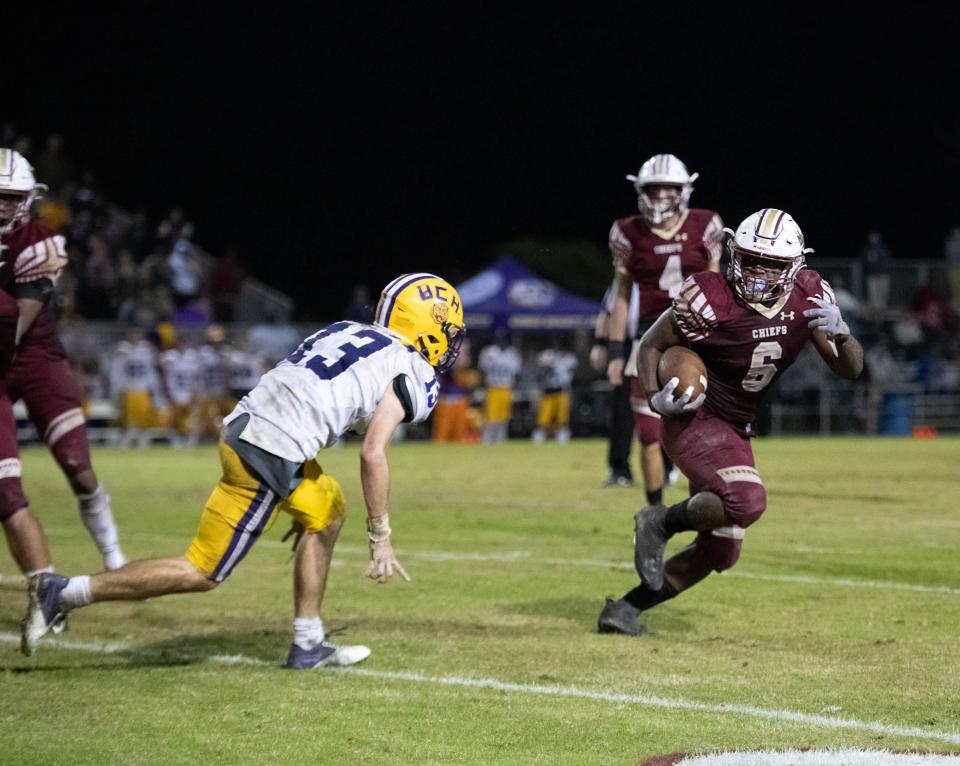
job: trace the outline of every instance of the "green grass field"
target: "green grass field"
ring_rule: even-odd
[[[748,531],[740,564],[646,615],[650,634],[639,639],[595,634],[596,618],[605,595],[620,595],[637,582],[632,570],[632,515],[643,503],[642,489],[603,489],[605,444],[596,440],[536,447],[518,442],[495,447],[401,444],[391,449],[394,542],[414,582],[378,585],[362,578],[366,554],[357,451],[352,445],[323,455],[324,468],[342,481],[351,507],[335,558],[324,610],[325,625],[339,643],[367,643],[374,653],[358,670],[297,673],[279,670],[290,640],[290,565],[282,518],[223,586],[210,594],[171,597],[138,604],[103,604],[72,614],[70,630],[29,659],[17,654],[17,634],[26,599],[8,554],[0,562],[0,689],[4,702],[0,730],[0,764],[635,764],[656,753],[754,748],[859,746],[947,753],[960,750],[960,505],[959,442],[876,439],[757,441],[754,449],[770,497],[766,515]],[[219,469],[214,448],[177,452],[160,448],[144,452],[96,451],[95,466],[111,493],[127,556],[150,557],[184,553]],[[25,488],[48,533],[58,570],[70,575],[92,571],[99,564],[63,480],[43,449],[24,451]],[[668,502],[683,499],[685,488],[668,489]]]

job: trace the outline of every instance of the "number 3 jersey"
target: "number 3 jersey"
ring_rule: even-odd
[[[656,233],[640,214],[620,219],[614,222],[609,233],[609,246],[617,273],[630,275],[639,288],[639,319],[642,327],[654,322],[676,296],[684,279],[694,273],[708,269],[711,263],[720,262],[723,221],[714,211],[702,209],[689,209],[682,214],[678,222],[671,229]]]
[[[287,461],[299,463],[315,458],[320,449],[331,446],[346,431],[364,432],[376,408],[389,386],[394,386],[407,412],[406,422],[423,422],[436,404],[438,387],[434,368],[403,338],[385,327],[351,322],[337,322],[307,338],[292,355],[264,375],[224,421],[224,426],[246,413],[251,416],[239,438]]]
[[[692,347],[702,358],[708,370],[708,388],[704,407],[713,414],[729,422],[743,434],[750,436],[756,409],[766,390],[796,359],[812,334],[803,311],[817,306],[807,298],[817,296],[835,303],[834,294],[828,283],[814,270],[804,269],[798,272],[791,292],[770,306],[744,303],[734,292],[724,275],[712,272],[701,272],[687,279],[673,303],[674,317]]]

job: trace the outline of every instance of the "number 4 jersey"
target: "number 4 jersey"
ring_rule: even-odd
[[[262,377],[254,389],[243,398],[224,422],[224,426],[244,414],[251,416],[239,439],[292,462],[300,463],[315,458],[320,449],[331,446],[346,431],[364,432],[377,406],[389,386],[394,386],[407,412],[406,422],[423,422],[436,404],[438,387],[434,368],[403,338],[382,326],[339,321],[305,339],[295,352]]]
[[[714,211],[702,209],[689,209],[682,214],[679,220],[671,229],[654,231],[640,214],[614,221],[609,234],[609,246],[617,272],[630,275],[639,288],[639,317],[641,328],[656,320],[676,296],[684,279],[694,273],[708,269],[711,263],[720,262],[723,221]]]
[[[703,271],[687,279],[673,303],[673,311],[677,322],[692,347],[702,358],[708,370],[709,382],[705,406],[706,410],[727,421],[745,435],[750,435],[756,409],[765,391],[796,359],[812,334],[803,311],[816,306],[807,299],[815,295],[835,303],[834,294],[828,283],[814,270],[804,269],[797,274],[792,291],[772,305],[748,304],[737,297],[723,274]]]

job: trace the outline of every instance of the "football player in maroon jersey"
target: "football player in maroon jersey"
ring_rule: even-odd
[[[766,492],[755,465],[750,441],[756,409],[766,389],[792,364],[809,341],[834,373],[845,379],[857,379],[863,368],[863,349],[843,320],[829,284],[813,269],[802,269],[807,252],[802,232],[794,220],[782,210],[764,209],[748,217],[735,232],[726,229],[730,262],[725,276],[705,271],[686,279],[672,304],[641,339],[639,354],[640,381],[647,393],[651,408],[663,415],[664,446],[690,481],[691,497],[669,508],[660,504],[648,506],[635,515],[635,564],[643,582],[618,600],[608,599],[599,617],[598,630],[639,636],[645,629],[638,621],[640,613],[674,596],[705,578],[710,572],[727,570],[737,562],[746,528],[760,517],[766,507]],[[691,401],[692,387],[676,396],[677,377],[660,387],[655,372],[663,351],[674,345],[687,345],[701,356],[709,372],[707,392]],[[698,532],[693,543],[663,562],[664,543],[675,533],[688,530]]]
[[[685,278],[702,270],[719,270],[723,224],[718,214],[711,210],[687,208],[697,174],[690,175],[685,165],[672,154],[659,154],[646,161],[636,176],[628,175],[637,190],[639,214],[616,220],[610,229],[609,244],[614,263],[617,288],[610,320],[608,378],[614,387],[622,385],[625,374],[628,378],[636,431],[641,444],[640,460],[648,505],[661,503],[664,479],[664,464],[661,452],[661,416],[649,407],[645,391],[638,381],[636,364],[637,342],[628,350],[621,341],[626,332],[631,291],[635,282],[639,289],[639,322],[635,338],[639,339],[676,297]],[[625,364],[625,351],[630,352]]]
[[[12,404],[22,398],[31,419],[64,473],[78,501],[81,518],[99,548],[106,568],[117,568],[124,563],[108,498],[92,469],[80,393],[65,352],[56,334],[55,317],[48,303],[55,279],[66,263],[65,239],[31,219],[31,204],[44,187],[35,182],[30,164],[17,152],[0,147],[0,289],[11,299],[17,316],[15,337],[7,340],[5,351],[13,358],[0,383],[0,515],[13,556],[27,577],[50,568],[50,557],[42,530],[30,512],[21,484],[21,468]]]

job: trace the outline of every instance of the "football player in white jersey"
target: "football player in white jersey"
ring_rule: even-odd
[[[199,439],[201,428],[199,407],[200,403],[203,371],[202,362],[197,349],[190,347],[184,340],[179,340],[177,347],[161,352],[160,363],[166,393],[171,405],[170,421],[171,441],[174,446],[195,446]]]
[[[132,562],[113,572],[70,578],[46,573],[30,590],[30,609],[23,626],[22,647],[27,654],[72,609],[102,601],[143,599],[171,593],[209,591],[226,579],[263,532],[268,530],[282,509],[294,519],[294,635],[285,666],[294,669],[350,665],[369,656],[367,647],[337,647],[326,642],[320,609],[332,553],[346,511],[340,485],[321,470],[315,456],[348,430],[364,434],[361,450],[361,482],[366,505],[370,560],[365,575],[382,583],[395,573],[410,580],[393,553],[388,512],[389,470],[386,451],[394,430],[402,422],[423,422],[431,412],[438,398],[437,371],[449,369],[456,359],[465,333],[459,295],[449,283],[431,274],[419,273],[400,276],[383,289],[374,325],[340,321],[307,338],[292,355],[266,374],[225,420],[220,444],[221,480],[208,499],[196,535],[185,556]]]
[[[541,388],[537,419],[537,426],[531,436],[533,443],[542,443],[551,433],[558,442],[564,443],[570,440],[569,417],[571,393],[571,386],[578,361],[574,353],[562,350],[556,346],[541,351],[536,360]]]
[[[485,397],[483,437],[483,443],[494,443],[506,441],[511,413],[514,383],[522,368],[522,361],[516,349],[509,345],[508,335],[505,330],[497,330],[494,343],[482,349],[478,358],[478,367],[483,374],[486,388]]]
[[[126,340],[119,342],[115,350],[108,374],[111,393],[117,404],[122,433],[120,441],[120,447],[129,447],[136,439],[141,448],[148,445],[151,430],[157,425],[159,412],[167,406],[158,369],[157,352],[139,330],[131,330]]]

